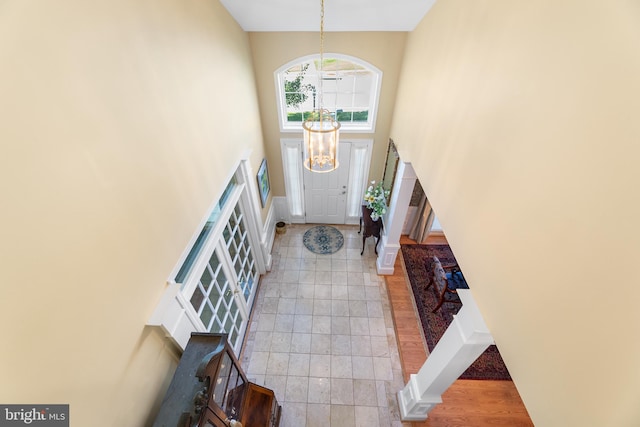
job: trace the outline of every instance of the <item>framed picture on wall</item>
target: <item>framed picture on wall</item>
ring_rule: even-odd
[[[257,173],[257,181],[260,195],[261,203],[264,209],[266,202],[270,189],[270,185],[268,173],[267,162],[264,158]]]

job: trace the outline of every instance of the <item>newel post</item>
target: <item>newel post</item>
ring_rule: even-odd
[[[459,289],[458,294],[463,304],[461,308],[417,374],[412,374],[408,383],[397,395],[402,421],[423,421],[428,417],[428,413],[438,404],[442,402],[442,394],[485,350],[489,345],[494,344],[493,338],[484,321],[469,289]]]

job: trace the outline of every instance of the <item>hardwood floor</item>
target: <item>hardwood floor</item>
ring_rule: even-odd
[[[406,423],[416,427],[494,427],[498,426],[511,427],[527,427],[533,424],[512,381],[462,380],[458,380],[442,395],[443,403],[434,408],[425,422]],[[420,325],[415,310],[411,292],[405,275],[400,253],[395,264],[394,275],[386,277],[388,291],[396,327],[396,332],[404,375],[407,382],[410,374],[416,374],[428,356]],[[447,243],[444,236],[429,237],[428,243]],[[403,236],[400,244],[416,243]]]

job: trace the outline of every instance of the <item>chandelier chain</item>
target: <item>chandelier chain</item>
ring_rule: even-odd
[[[323,66],[324,44],[324,0],[321,0],[320,23],[320,53],[319,76],[319,109],[322,110],[323,108],[323,82],[324,78],[323,73]]]
[[[324,0],[321,0],[320,21],[320,47],[319,64],[314,60],[318,79],[317,86],[319,90],[318,97],[318,106],[317,110],[314,101],[314,110],[306,119],[302,124],[303,132],[304,166],[308,171],[321,173],[334,171],[339,166],[338,157],[339,132],[340,124],[329,111],[324,109],[323,103],[324,57]]]

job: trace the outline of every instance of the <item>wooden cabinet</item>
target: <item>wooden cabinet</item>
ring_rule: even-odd
[[[244,427],[278,427],[281,408],[271,390],[248,381],[227,341],[226,334],[193,333],[182,356],[153,426],[158,427],[227,427],[229,419],[240,421]]]
[[[272,390],[266,388],[253,383],[249,383],[242,411],[242,416],[241,420],[243,427],[258,426],[279,426],[280,409]],[[252,410],[256,407],[269,408],[269,410],[259,411]]]

